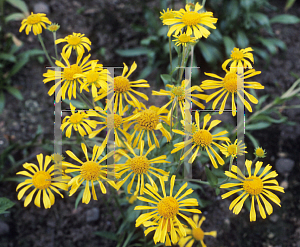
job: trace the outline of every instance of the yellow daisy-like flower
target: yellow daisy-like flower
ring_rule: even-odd
[[[78,55],[76,63],[71,65],[70,64],[67,57],[65,53],[61,53],[61,55],[66,64],[66,66],[62,63],[60,61],[56,60],[55,64],[62,68],[62,72],[53,70],[47,70],[47,73],[44,73],[43,76],[46,77],[43,81],[45,83],[52,81],[59,80],[55,85],[51,87],[48,93],[51,97],[56,89],[60,84],[64,83],[60,89],[57,96],[56,100],[58,103],[61,99],[65,99],[66,93],[68,89],[68,96],[71,101],[72,95],[76,99],[76,93],[77,83],[83,84],[83,82],[81,78],[77,76],[77,74],[81,75],[84,71],[90,70],[90,65],[94,60],[87,62],[91,55],[90,54],[81,61],[83,55]]]
[[[66,36],[64,39],[57,39],[54,44],[58,44],[63,42],[67,42],[68,44],[65,45],[62,50],[63,53],[66,53],[66,57],[69,59],[72,49],[75,50],[76,50],[77,54],[78,55],[82,56],[84,52],[84,47],[88,50],[86,51],[90,51],[90,48],[91,42],[87,37],[83,37],[86,35],[84,34],[76,33],[72,32],[74,33],[71,35]]]
[[[132,120],[136,119],[139,115],[135,114],[128,117],[123,117],[123,115],[128,109],[128,108],[127,104],[125,108],[122,115],[121,115],[114,113],[114,117],[112,118],[107,116],[106,107],[104,110],[100,107],[95,107],[95,111],[91,110],[87,113],[91,116],[98,117],[104,120],[104,122],[97,122],[100,124],[104,124],[104,126],[98,130],[96,130],[91,133],[90,132],[89,138],[92,138],[99,134],[101,131],[107,128],[108,129],[105,140],[103,141],[102,146],[105,147],[107,143],[110,132],[113,131],[115,135],[115,141],[117,145],[117,146],[121,147],[122,145],[120,132],[127,140],[130,140],[130,136],[122,127],[123,124],[127,123]]]
[[[198,40],[195,38],[190,36],[185,33],[182,33],[182,31],[179,32],[181,33],[177,35],[173,35],[173,36],[175,39],[171,41],[174,41],[176,46],[181,46],[179,45],[185,46],[190,43],[194,43]]]
[[[257,147],[254,152],[254,155],[258,158],[265,158],[267,153],[264,149],[261,148],[263,147]]]
[[[173,19],[176,15],[176,12],[171,10],[168,8],[167,7],[167,11],[163,10],[163,12],[160,12],[161,16],[160,17],[161,20]]]
[[[66,162],[62,163],[68,167],[66,171],[67,173],[74,172],[80,172],[80,175],[73,177],[67,185],[72,186],[70,192],[71,197],[77,190],[81,184],[85,181],[86,183],[85,188],[82,199],[82,203],[88,204],[91,198],[90,187],[90,183],[92,187],[92,195],[94,200],[97,200],[96,192],[95,191],[94,182],[98,182],[102,193],[106,195],[106,188],[101,180],[105,180],[108,173],[107,169],[111,165],[102,165],[100,164],[113,154],[112,152],[104,156],[99,162],[98,159],[101,154],[102,154],[104,149],[95,145],[93,148],[92,160],[89,160],[86,145],[83,143],[81,143],[81,146],[86,158],[86,163],[77,158],[73,152],[69,150],[65,152],[72,158],[81,164],[81,166],[76,165]],[[112,187],[116,189],[116,185],[113,181],[107,180],[107,183],[111,185]]]
[[[232,210],[234,214],[239,214],[246,199],[251,195],[251,200],[250,221],[256,221],[256,215],[254,203],[254,198],[257,201],[262,219],[266,218],[265,208],[268,215],[272,214],[273,210],[271,204],[264,198],[266,197],[281,207],[280,203],[280,199],[272,192],[269,190],[275,190],[284,193],[284,188],[278,185],[277,180],[273,179],[269,180],[270,178],[274,178],[279,175],[275,171],[269,172],[272,167],[268,164],[259,175],[258,175],[263,163],[258,161],[256,162],[255,166],[255,170],[252,176],[251,171],[252,161],[246,160],[245,164],[247,169],[248,174],[247,178],[243,175],[241,171],[237,166],[233,165],[231,169],[236,175],[229,171],[225,171],[225,175],[231,178],[239,180],[239,183],[226,183],[220,186],[220,188],[231,188],[236,186],[240,186],[241,188],[233,190],[222,195],[222,200],[237,192],[243,192],[230,204],[229,209]],[[260,200],[260,199],[264,202],[265,210]],[[267,185],[272,184],[274,185]]]
[[[149,184],[145,184],[144,193],[145,193],[152,197],[152,200],[139,196],[138,199],[142,201],[150,203],[153,206],[136,206],[134,210],[152,210],[151,212],[145,213],[139,216],[136,221],[136,227],[137,227],[151,219],[159,220],[159,225],[155,226],[155,230],[154,239],[155,244],[158,242],[164,243],[168,237],[169,237],[167,233],[169,227],[171,238],[173,244],[177,243],[178,239],[177,234],[175,230],[175,224],[178,226],[180,234],[183,236],[186,236],[186,231],[184,227],[177,217],[180,216],[190,224],[191,226],[196,227],[195,223],[189,218],[179,211],[197,213],[201,213],[201,211],[197,209],[187,209],[181,207],[198,206],[197,199],[191,198],[183,199],[194,191],[190,187],[183,195],[179,195],[183,192],[183,190],[189,185],[186,183],[182,186],[176,194],[177,195],[173,196],[173,190],[175,182],[175,175],[173,175],[170,182],[170,195],[166,196],[165,185],[162,177],[160,177],[160,182],[162,189],[163,197],[156,191],[154,187]]]
[[[42,27],[44,27],[46,29],[45,23],[51,24],[51,21],[46,17],[46,14],[42,13],[33,14],[33,12],[31,12],[31,16],[30,14],[26,19],[22,20],[21,26],[19,30],[21,33],[26,26],[26,30],[25,31],[27,35],[28,35],[32,28],[34,35],[38,35],[38,34],[42,33]]]
[[[137,200],[138,194],[137,193],[133,193],[135,194],[133,195],[129,198],[130,197],[126,197],[126,200],[131,204],[132,204]]]
[[[228,143],[226,140],[226,144],[222,144],[223,147],[219,149],[226,157],[230,156],[233,157],[237,157],[237,155],[241,156],[242,155],[248,152],[244,150],[246,149],[245,143],[244,142],[243,144],[241,139],[239,142],[237,138],[233,144],[229,141]]]
[[[199,40],[202,36],[206,38],[211,34],[203,25],[204,25],[213,29],[217,28],[212,24],[217,22],[217,18],[213,18],[213,13],[209,12],[197,13],[203,7],[198,3],[196,3],[195,7],[192,11],[189,4],[186,4],[185,9],[181,9],[178,11],[176,11],[176,17],[164,20],[163,21],[163,25],[172,25],[169,30],[167,35],[170,36],[174,31],[176,36],[183,28],[186,28],[186,35],[190,36],[193,34]]]
[[[112,82],[112,78],[108,75],[109,73],[110,72],[106,69],[102,69],[103,65],[101,64],[97,64],[97,61],[93,61],[91,64],[91,69],[87,71],[82,74],[83,83],[80,88],[80,92],[82,92],[82,88],[89,92],[88,86],[89,87],[91,87],[92,91],[92,95],[94,99],[98,97],[97,89],[101,88],[106,91],[107,91],[107,81],[108,81]]]
[[[152,95],[166,96],[170,96],[171,97],[169,102],[161,108],[165,108],[175,101],[174,106],[173,104],[173,109],[170,110],[168,115],[168,119],[170,119],[172,111],[174,111],[175,108],[178,102],[179,105],[181,110],[182,117],[183,119],[185,114],[184,105],[185,101],[185,97],[192,102],[202,109],[205,109],[205,106],[197,101],[193,99],[193,97],[204,100],[208,97],[204,94],[194,94],[191,92],[196,91],[203,92],[203,90],[198,86],[194,86],[187,89],[188,84],[188,80],[184,80],[181,82],[181,86],[176,86],[167,84],[166,87],[170,88],[172,90],[168,91],[162,89],[158,92],[159,91],[152,91]]]
[[[188,229],[186,229],[187,236],[180,239],[178,243],[179,247],[191,247],[195,241],[198,242],[200,241],[202,246],[202,247],[206,247],[206,245],[203,240],[205,236],[211,236],[215,237],[217,236],[217,232],[216,231],[204,232],[201,227],[202,224],[206,219],[203,215],[199,221],[199,216],[200,215],[196,214],[194,215],[193,216],[193,221],[196,225],[196,228]]]
[[[31,187],[34,186],[34,188],[28,195],[25,200],[24,205],[26,208],[31,201],[34,195],[37,190],[38,190],[37,194],[33,203],[40,208],[41,193],[43,193],[43,204],[46,209],[51,207],[55,203],[55,198],[52,192],[53,191],[60,195],[63,199],[63,195],[59,192],[57,188],[59,188],[67,191],[68,187],[67,184],[59,181],[55,182],[54,173],[54,165],[50,166],[47,170],[47,167],[51,161],[51,157],[46,155],[45,159],[45,163],[43,163],[43,154],[36,155],[39,165],[39,166],[32,163],[26,163],[22,166],[29,171],[22,171],[15,173],[18,175],[23,175],[31,178],[21,183],[17,186],[16,191],[23,187],[18,194],[18,201],[23,197],[25,192]]]
[[[243,81],[246,79],[252,77],[261,73],[260,71],[255,71],[254,69],[246,71],[243,76],[237,76],[236,69],[232,69],[227,72],[224,78],[214,74],[210,73],[205,73],[205,75],[219,79],[221,81],[213,80],[206,80],[201,83],[201,88],[205,90],[212,89],[217,89],[221,88],[221,89],[208,96],[205,101],[208,102],[217,96],[218,96],[214,101],[212,107],[214,111],[217,105],[221,98],[225,95],[220,108],[219,115],[223,113],[228,96],[231,94],[232,102],[232,116],[236,115],[235,93],[237,94],[249,112],[252,112],[252,108],[248,101],[241,96],[241,91],[247,96],[248,100],[254,104],[258,104],[258,100],[252,95],[245,91],[245,88],[260,89],[264,89],[264,86],[257,82],[252,81],[250,82]]]
[[[76,111],[76,107],[74,107],[70,102],[70,106],[72,114],[71,116],[66,116],[63,121],[61,126],[61,130],[64,131],[64,129],[68,126],[69,126],[66,131],[66,135],[69,139],[71,137],[72,129],[73,127],[75,131],[78,131],[81,136],[84,136],[91,133],[92,131],[91,127],[92,128],[96,128],[98,122],[94,120],[90,120],[88,119],[90,115],[86,113],[82,110],[78,111]]]
[[[140,103],[130,92],[134,93],[148,101],[148,97],[144,94],[133,89],[133,88],[144,87],[150,87],[146,80],[142,79],[134,81],[129,81],[128,77],[136,70],[137,66],[135,62],[134,62],[131,67],[128,73],[127,74],[128,68],[127,66],[124,62],[124,68],[121,76],[118,76],[114,78],[114,88],[109,87],[109,91],[114,89],[114,110],[115,112],[119,111],[119,114],[123,115],[123,96],[128,104],[129,104],[140,109],[141,107]],[[99,100],[107,96],[107,92],[104,90],[95,100]],[[128,99],[128,95],[132,99],[130,100]]]
[[[169,176],[169,172],[165,172],[164,170],[153,167],[152,168],[152,164],[157,163],[171,163],[165,159],[168,157],[166,155],[162,155],[153,159],[148,160],[147,156],[154,148],[155,150],[155,145],[153,145],[147,150],[145,154],[143,154],[144,150],[144,141],[142,141],[140,148],[140,155],[136,155],[132,147],[126,142],[125,144],[129,150],[135,157],[132,158],[125,152],[121,149],[117,151],[119,153],[128,158],[125,164],[115,164],[115,170],[118,174],[120,178],[125,173],[129,172],[129,174],[121,181],[117,183],[117,187],[119,188],[128,180],[131,175],[133,175],[131,181],[127,187],[127,192],[131,195],[131,189],[136,176],[138,177],[138,181],[136,187],[135,193],[141,192],[140,193],[141,196],[143,194],[144,184],[144,178],[146,175],[148,179],[153,187],[157,190],[157,186],[154,181],[150,176],[151,174],[159,178],[162,176]]]
[[[59,30],[60,27],[61,26],[56,23],[53,23],[47,26],[47,30],[52,31],[50,32],[55,32]]]
[[[252,68],[252,64],[247,60],[249,60],[253,63],[254,63],[253,54],[250,52],[254,50],[250,47],[244,49],[234,48],[231,52],[231,58],[226,60],[222,65],[223,70],[225,70],[228,64],[231,62],[231,67],[242,67],[244,66],[244,68]],[[244,62],[244,65],[243,64]]]
[[[214,157],[215,156],[217,160],[220,165],[224,165],[224,161],[216,151],[212,148],[212,144],[220,149],[223,147],[216,143],[215,140],[230,141],[228,137],[222,137],[220,136],[229,133],[225,130],[213,135],[210,132],[211,129],[216,126],[222,121],[218,120],[213,120],[207,130],[205,128],[211,117],[210,113],[205,115],[202,129],[200,129],[200,120],[198,111],[196,111],[195,116],[197,130],[193,133],[189,132],[185,133],[179,130],[173,130],[173,132],[183,135],[187,135],[192,137],[187,141],[174,144],[175,148],[171,151],[171,155],[172,154],[182,149],[187,145],[192,144],[192,146],[189,150],[184,153],[180,160],[182,160],[191,153],[194,147],[197,147],[196,150],[187,163],[193,163],[197,155],[199,150],[205,149],[214,167],[218,168],[217,164]],[[210,153],[212,151],[213,155]]]
[[[134,126],[134,131],[131,136],[132,141],[135,136],[136,132],[138,132],[138,134],[135,139],[133,144],[133,148],[135,148],[138,143],[139,147],[143,138],[145,133],[147,133],[148,141],[148,146],[151,147],[152,145],[150,134],[151,133],[154,140],[155,145],[159,148],[160,147],[154,131],[156,130],[160,130],[162,134],[162,135],[166,137],[168,142],[171,140],[171,136],[169,132],[165,129],[160,121],[161,120],[168,124],[169,124],[169,121],[167,117],[167,116],[162,115],[162,114],[170,112],[164,108],[159,108],[154,106],[150,106],[148,110],[141,102],[143,109],[145,110],[137,111],[135,109],[135,114],[138,114],[138,117],[133,121],[127,125],[128,129],[132,124],[136,124]]]

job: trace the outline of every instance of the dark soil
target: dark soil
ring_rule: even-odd
[[[292,126],[284,124],[273,125],[268,129],[253,133],[269,155],[264,164],[270,163],[275,169],[275,163],[281,156],[294,160],[295,164],[291,171],[279,174],[278,180],[281,186],[285,187],[285,194],[280,195],[282,207],[274,206],[274,213],[263,221],[259,214],[256,222],[249,223],[249,212],[245,209],[237,216],[229,211],[230,200],[221,200],[220,196],[215,196],[215,191],[208,187],[204,187],[205,193],[199,191],[200,196],[213,202],[201,210],[207,219],[202,226],[205,231],[217,230],[218,234],[217,238],[205,237],[206,246],[247,247],[287,247],[300,246],[300,198],[299,194],[300,184],[299,180],[300,172],[299,162],[300,110],[291,109],[281,112],[297,124]],[[55,205],[49,210],[36,208],[32,203],[27,208],[23,207],[23,201],[17,201],[16,182],[2,182],[0,188],[0,197],[4,196],[16,203],[7,215],[1,216],[0,220],[9,226],[9,231],[5,234],[0,236],[0,247],[17,246],[49,247],[80,246],[116,246],[116,242],[94,235],[95,231],[107,231],[116,232],[118,228],[114,223],[112,218],[107,212],[109,206],[116,218],[119,214],[110,200],[109,190],[107,195],[98,195],[99,201],[92,201],[87,205],[79,203],[78,209],[74,209],[76,196],[70,197],[66,194],[64,199],[56,197]],[[50,11],[47,15],[51,21],[61,24],[58,38],[64,37],[72,32],[85,33],[92,42],[92,58],[100,60],[106,66],[122,66],[123,61],[130,65],[135,60],[138,65],[138,74],[146,63],[146,57],[142,56],[132,59],[120,57],[114,51],[119,48],[131,48],[137,46],[142,38],[139,32],[132,28],[133,24],[140,25],[148,25],[144,22],[142,1],[95,0],[83,1],[52,0],[47,2]],[[33,60],[13,79],[14,86],[21,90],[25,101],[17,101],[11,95],[6,95],[7,105],[0,119],[0,152],[10,144],[17,143],[21,146],[35,137],[39,125],[42,129],[42,133],[38,136],[35,145],[27,148],[27,152],[17,149],[11,153],[16,161],[35,162],[35,155],[41,152],[47,153],[40,146],[48,139],[53,140],[54,107],[52,98],[47,95],[50,85],[44,85],[42,74],[46,72],[45,65]],[[255,68],[263,72],[256,78],[265,88],[264,92],[259,95],[270,94],[270,99],[281,94],[289,88],[296,79],[290,72],[300,75],[300,24],[294,25],[286,25],[274,24],[273,29],[277,37],[285,42],[287,47],[286,51],[279,50],[276,56],[272,56],[269,68]],[[41,48],[35,36],[17,32],[20,24],[16,22],[11,25],[11,32],[24,42],[22,50]],[[279,8],[268,15],[283,14],[283,7],[286,1],[277,1],[273,4]],[[300,3],[297,1],[289,13],[300,17]],[[45,42],[47,47],[53,47],[51,34],[46,32]],[[32,11],[36,1],[25,0]],[[145,1],[144,5],[151,7],[159,1]],[[287,105],[299,105],[299,99],[293,99]],[[7,175],[12,176],[21,168],[16,168]],[[5,170],[10,168],[11,163],[7,161],[4,165]],[[156,85],[155,81],[150,78],[149,85]],[[97,217],[95,221],[88,219],[89,215]],[[104,47],[106,48],[104,56],[99,50]],[[152,97],[149,102],[157,104]],[[109,201],[107,206],[103,200]],[[148,89],[147,94],[152,94]],[[96,216],[99,209],[99,217]]]

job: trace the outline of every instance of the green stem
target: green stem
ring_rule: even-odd
[[[116,227],[118,226],[118,223],[111,210],[111,208],[108,204],[108,202],[105,198],[103,201],[104,201],[107,209],[113,220]]]
[[[82,102],[88,104],[86,105],[90,105],[93,109],[93,105],[84,94],[85,93],[80,93],[79,89],[77,87],[77,95]]]
[[[172,66],[172,52],[171,39],[171,35],[169,38],[169,52],[170,64],[170,68],[172,74],[172,69],[173,71]],[[168,29],[170,29],[170,26],[168,26]]]
[[[198,183],[208,185],[210,185],[209,182],[196,179],[176,179],[176,181],[186,181]]]
[[[184,70],[183,66],[184,68],[184,64],[186,53],[185,55],[186,51],[186,47],[184,46],[183,46],[182,59],[180,69],[180,74],[178,80],[180,84],[180,80],[181,81],[183,74]]]
[[[52,67],[55,67],[54,63],[52,61],[49,56],[49,55],[46,49],[42,38],[40,34],[38,34],[38,38],[40,42],[44,52],[48,60]]]
[[[231,171],[231,170],[234,158],[233,156],[230,157],[229,172]],[[218,186],[228,181],[229,181],[230,178],[228,176],[226,179],[217,184],[217,186]]]
[[[179,172],[181,165],[182,164],[184,159],[183,159],[181,160],[180,160],[176,170],[174,174],[172,175],[177,175],[178,171]],[[179,157],[179,160],[181,158],[183,154],[184,148],[183,148]]]
[[[112,190],[112,192],[114,199],[121,214],[124,220],[125,218],[126,220],[126,217],[124,213],[118,200],[118,197],[116,195],[116,191],[114,190]]]
[[[55,52],[56,58],[58,61],[58,57],[57,46],[55,42],[56,40],[56,32],[53,32],[53,36],[54,42]]]

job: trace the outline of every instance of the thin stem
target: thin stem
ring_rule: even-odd
[[[186,51],[186,47],[184,46],[183,46],[182,59],[180,69],[180,74],[178,80],[180,84],[180,80],[181,81],[183,74],[184,70],[183,66],[184,68],[184,64],[186,53],[185,55]]]
[[[108,204],[108,202],[105,198],[103,201],[105,202],[106,207],[109,212],[109,213],[111,216],[114,222],[116,227],[118,226],[118,223],[111,210],[111,208]]]
[[[48,60],[52,67],[55,67],[54,63],[52,61],[49,56],[48,52],[45,47],[43,40],[40,34],[38,34],[38,38],[40,42],[44,52]]]
[[[201,184],[210,185],[209,182],[196,179],[176,179],[176,181],[187,181],[199,183]]]
[[[56,40],[56,32],[53,32],[53,36],[54,42],[55,52],[56,58],[58,61],[58,57],[57,46],[55,42]]]
[[[172,68],[172,52],[171,39],[171,35],[169,38],[169,53],[170,63],[170,67],[171,73],[173,69]],[[168,29],[170,29],[170,26],[168,26]]]
[[[92,107],[93,107],[93,103],[92,105],[91,103],[88,99],[84,94],[83,92],[81,97],[81,94],[78,88],[77,89],[77,93],[79,94],[77,94],[80,100],[84,103],[86,103],[86,104],[91,106]]]
[[[174,174],[172,175],[177,175],[178,171],[179,172],[181,165],[182,164],[184,159],[183,159],[181,160],[180,160],[176,170]],[[184,149],[185,148],[183,148],[179,157],[182,157]]]
[[[234,158],[232,155],[230,158],[229,171],[231,171],[232,166]],[[228,181],[229,181],[230,178],[228,176],[226,179],[217,184],[217,186],[222,184]]]
[[[114,190],[112,190],[112,192],[114,199],[121,214],[124,220],[125,218],[126,220],[126,217],[121,207],[117,197],[116,195],[116,191]]]

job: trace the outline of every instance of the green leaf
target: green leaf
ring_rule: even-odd
[[[116,240],[118,240],[118,236],[114,233],[106,231],[98,231],[93,233],[96,235],[110,240],[118,241]]]
[[[235,46],[235,42],[228,36],[224,36],[223,40],[225,48],[226,54],[228,56],[232,55],[231,54],[231,52]]]
[[[5,96],[3,91],[0,91],[0,112],[1,114],[3,110],[5,105]]]
[[[254,20],[255,20],[261,25],[269,25],[270,23],[269,24],[269,19],[267,15],[257,12],[256,13],[252,13],[251,16]]]
[[[17,99],[19,100],[23,100],[23,97],[21,93],[17,88],[8,86],[7,88],[6,86],[6,90]]]
[[[296,0],[287,0],[286,3],[284,10],[286,11],[292,7]]]
[[[75,209],[77,209],[79,202],[82,198],[83,197],[84,189],[82,189],[78,195],[75,202]]]
[[[278,39],[272,38],[261,38],[261,37],[257,39],[268,49],[271,54],[273,54],[277,53],[278,48],[276,47],[280,47],[282,49],[286,49],[285,43],[282,41]]]
[[[297,17],[293,15],[287,14],[281,14],[283,15],[278,15],[274,17],[270,20],[270,23],[274,23],[289,24],[296,24],[300,22],[300,18]]]
[[[10,3],[10,4],[18,9],[23,12],[26,16],[29,15],[29,11],[27,6],[25,2],[21,0],[7,0],[5,1]]]
[[[245,48],[249,45],[249,41],[244,31],[240,30],[238,30],[237,35],[237,44],[239,48]]]
[[[166,86],[166,84],[176,81],[172,78],[172,76],[168,74],[161,74],[161,76],[160,76]]]
[[[218,183],[218,180],[216,176],[212,173],[208,167],[205,167],[205,171],[206,173],[207,179],[210,185],[213,187]]]
[[[12,63],[16,62],[16,57],[14,55],[7,53],[0,53],[0,60],[6,60],[4,61],[14,62]]]
[[[39,49],[32,49],[27,51],[26,51],[22,53],[19,55],[20,57],[27,56],[32,57],[30,56],[44,55],[44,51]]]
[[[77,108],[76,110],[83,109],[88,109],[88,106],[84,103],[77,100],[73,100],[66,99],[62,100],[63,102],[69,105],[70,105],[71,102],[73,106]]]
[[[245,126],[246,130],[247,131],[252,130],[256,130],[268,128],[271,124],[272,123],[264,122],[257,122],[259,123],[249,124]]]
[[[245,135],[249,138],[252,143],[254,148],[258,147],[259,146],[260,146],[258,141],[248,132],[246,132]]]
[[[146,55],[150,52],[151,52],[151,50],[147,48],[143,47],[136,47],[138,48],[134,48],[125,50],[117,49],[116,52],[118,55],[126,57],[133,57],[137,56]]]
[[[14,203],[10,200],[9,199],[4,197],[0,197],[0,214],[6,213],[8,212],[4,211],[14,206],[16,204]]]
[[[220,52],[214,45],[207,43],[200,41],[199,40],[198,45],[203,56],[206,61],[206,62],[211,63],[216,63],[216,62],[221,60],[222,56]]]
[[[16,62],[10,71],[8,75],[8,78],[12,76],[18,72],[22,67],[26,65],[26,64],[29,60],[29,57],[28,56],[24,56],[20,58],[17,63]]]
[[[22,13],[13,13],[5,17],[5,22],[8,23],[10,21],[20,21],[26,18],[26,16]]]
[[[216,188],[215,191],[216,192],[216,196],[218,196],[220,193],[220,188]]]

